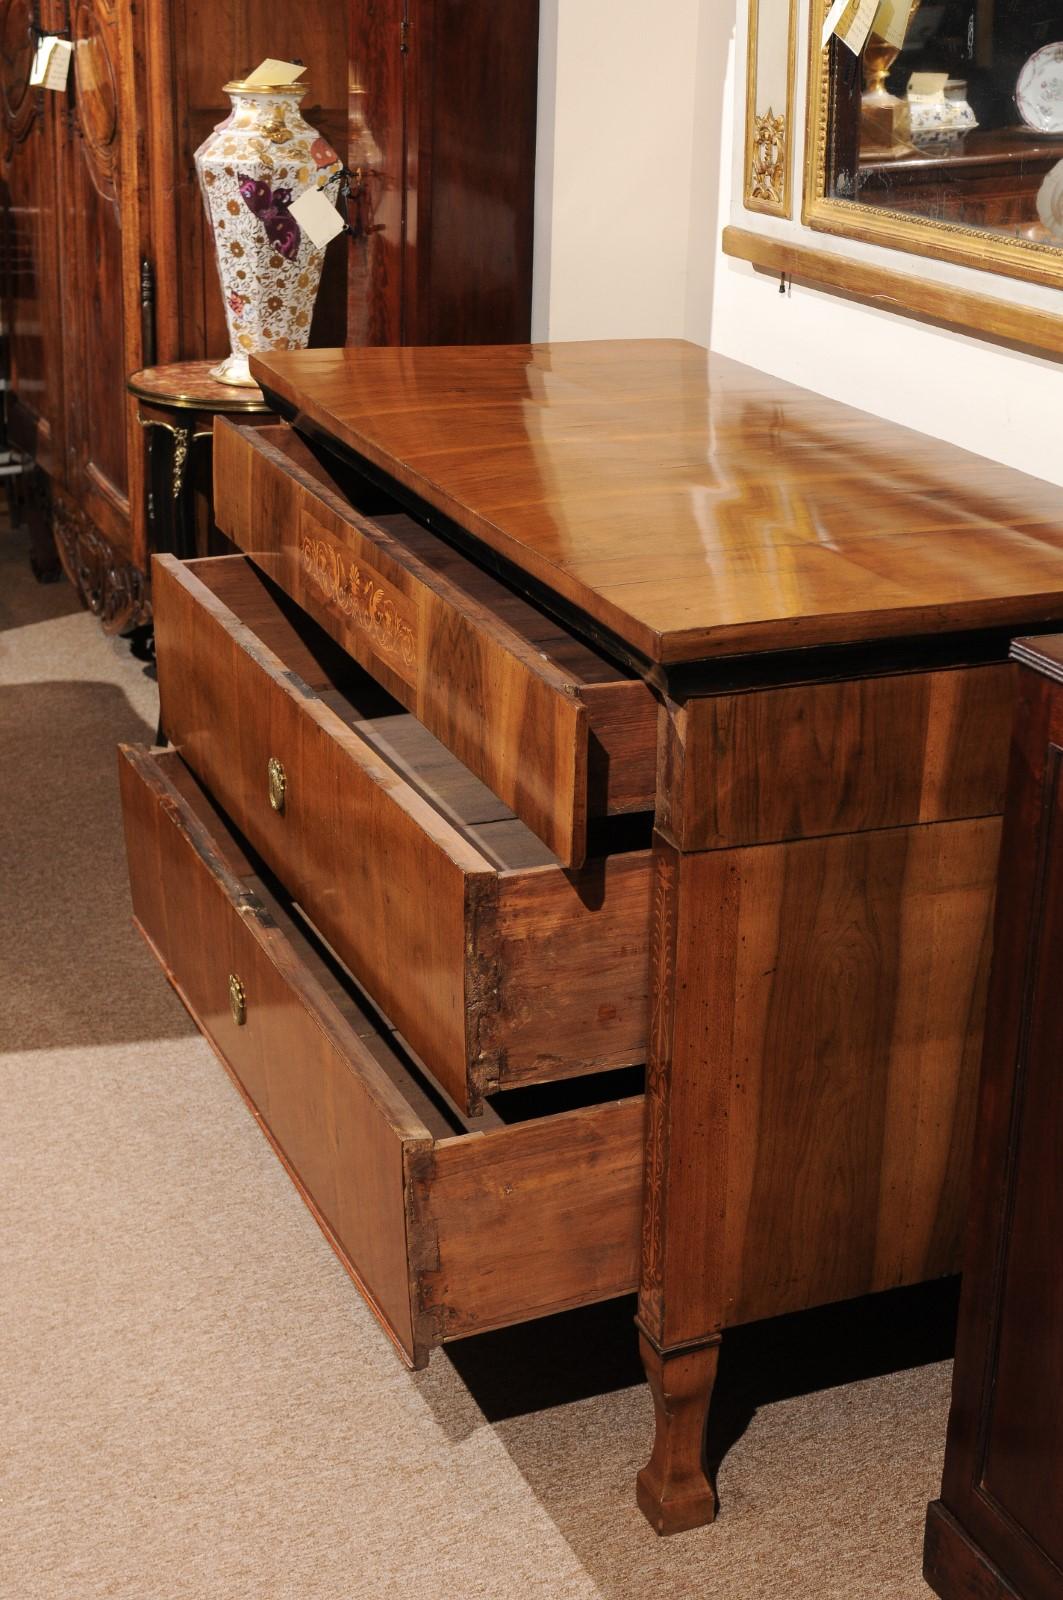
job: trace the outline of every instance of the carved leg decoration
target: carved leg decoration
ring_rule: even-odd
[[[115,551],[86,515],[69,503],[57,498],[52,511],[56,547],[65,572],[86,607],[100,620],[105,632],[112,634],[147,623],[151,617],[148,580],[145,575]]]
[[[706,1423],[719,1354],[719,1340],[696,1348],[660,1353],[645,1334],[640,1334],[640,1351],[654,1401],[656,1428],[652,1457],[637,1477],[637,1503],[658,1534],[666,1535],[685,1531],[714,1521],[717,1505],[715,1489],[707,1474],[704,1461]]]

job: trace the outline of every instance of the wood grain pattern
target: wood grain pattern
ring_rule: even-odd
[[[923,1576],[930,1588],[945,1600],[1030,1600],[1030,1595],[1020,1593],[987,1558],[940,1502],[933,1502],[928,1509],[923,1558]]]
[[[135,916],[169,977],[242,1091],[330,1240],[409,1362],[422,1367],[439,1341],[626,1292],[634,1286],[637,1268],[642,1100],[637,1096],[477,1133],[440,1127],[440,1112],[431,1110],[431,1130],[412,1107],[425,1097],[375,1021],[298,934],[282,906],[246,870],[247,864],[172,752],[153,755],[124,746],[119,762]],[[228,973],[239,973],[246,993],[246,1022],[236,1026],[228,1006]]]
[[[183,565],[163,556],[154,562],[157,641],[163,726],[187,760],[458,1105],[475,1112],[491,1089],[639,1062],[644,1056],[649,856],[646,851],[565,873],[557,865],[508,868],[503,819],[482,823],[477,833],[446,819],[464,804],[460,773],[445,785],[445,805],[435,805],[432,785],[447,754],[435,745],[435,778],[414,786],[387,754],[379,720],[363,739],[355,711],[343,718],[301,675],[320,683],[328,658],[305,663],[306,642],[280,617],[267,629],[260,617],[276,605],[242,556]],[[270,806],[266,771],[271,758],[280,761],[288,778],[283,814]],[[481,790],[469,797],[479,816]]]
[[[54,182],[62,136],[60,120],[48,103],[53,97],[30,87],[28,79],[33,57],[33,22],[47,28],[52,20],[46,4],[37,18],[32,0],[7,0],[1,12],[5,50],[2,103],[5,138],[0,146],[0,173],[5,197],[2,215],[4,262],[2,278],[9,390],[6,400],[9,435],[49,474],[61,472],[65,455],[65,417],[59,240],[66,209],[61,189]]]
[[[486,1018],[482,1038],[488,1051],[504,1055],[506,1084],[550,1076],[550,1061],[563,1073],[573,1054],[572,1019],[580,1018],[580,1052],[599,1069],[629,1064],[644,1057],[649,960],[650,856],[645,850],[594,860],[578,873],[559,873],[553,866],[500,874],[495,914],[498,952],[497,1012]],[[603,928],[601,910],[608,908],[608,926]]]
[[[1063,1287],[1058,1246],[1063,1217],[1060,1152],[1063,1128],[1059,1083],[1063,1022],[1058,997],[1059,956],[1063,945],[1063,703],[1059,640],[1027,641],[1021,645],[1020,688],[1001,857],[1002,867],[956,1361],[941,1500],[930,1507],[925,1555],[926,1578],[944,1600],[959,1600],[968,1594],[1050,1600],[1063,1598],[1063,1543],[1059,1515],[1063,1491]]]
[[[370,519],[352,508],[289,429],[247,431],[219,422],[215,440],[215,514],[222,529],[514,810],[566,865],[579,866],[585,855],[590,740],[593,736],[596,811],[648,809],[652,806],[657,704],[646,684],[629,677],[405,516]]]
[[[1000,820],[991,819],[854,835],[693,858],[692,894],[710,896],[724,883],[733,912],[733,964],[715,998],[720,1006],[709,1057],[728,1063],[728,1171],[724,1236],[727,1321],[742,1322],[942,1275],[959,1269],[987,974]]]
[[[425,1307],[436,1312],[442,1338],[455,1337],[521,1320],[534,1311],[560,1310],[629,1292],[637,1283],[641,1204],[642,1098],[638,1097],[520,1124],[498,1134],[438,1141],[414,1202],[414,1215],[432,1229],[438,1256],[421,1280]]]
[[[656,1422],[653,1455],[637,1477],[636,1496],[638,1505],[657,1534],[676,1534],[714,1521],[717,1508],[715,1490],[704,1469],[705,1395],[714,1385],[720,1350],[719,1335],[692,1348],[662,1353],[643,1331],[640,1335],[640,1351],[653,1401]]]
[[[1014,690],[1014,667],[1004,664],[859,679],[693,699],[677,710],[674,751],[663,789],[657,823],[686,850],[706,849],[1000,813],[1002,809]]]
[[[348,8],[351,37],[348,159],[358,173],[350,279],[349,344],[462,344],[527,338],[530,321],[538,28],[538,0],[509,0],[503,12],[493,0],[359,0]]]
[[[59,167],[54,181],[66,200],[60,237],[63,301],[65,444],[62,484],[117,554],[144,572],[147,566],[143,519],[134,513],[144,491],[138,432],[123,389],[127,372],[143,365],[139,293],[142,203],[145,183],[143,152],[135,134],[140,122],[140,88],[135,68],[144,40],[144,20],[132,7],[103,0],[75,0],[68,8],[70,34],[75,43],[70,75],[73,116],[67,119],[59,145]]]
[[[723,253],[769,271],[814,284],[829,286],[880,308],[924,318],[990,338],[1018,344],[1063,355],[1063,317],[1001,297],[990,296],[858,261],[840,252],[814,249],[728,226],[722,234]]]
[[[653,1353],[646,1361],[652,1384],[667,1383],[669,1363],[733,1325],[956,1271],[965,1207],[1000,819],[991,817],[685,854],[657,835],[653,929],[653,1005],[647,1073],[647,1144],[639,1323]],[[658,1404],[654,1457],[640,1478],[640,1505],[660,1532],[679,1531],[700,1507],[707,1514],[699,1439],[686,1414]],[[712,1373],[701,1400],[708,1407]]]
[[[744,652],[1021,624],[1063,616],[1063,490],[675,340],[606,342],[437,350],[312,351],[251,358],[255,377],[286,414],[297,413],[509,561],[516,569],[606,628],[649,661],[666,665]]]

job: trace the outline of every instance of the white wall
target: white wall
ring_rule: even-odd
[[[704,339],[711,308],[713,240],[720,223],[714,206],[720,152],[704,122],[722,88],[723,64],[705,60],[701,0],[541,0],[540,71],[533,338],[682,337],[692,317]]]
[[[797,285],[781,297],[777,282],[720,253],[719,234],[729,218],[734,175],[742,156],[732,135],[736,76],[742,81],[733,38],[736,0],[577,0],[542,0],[540,127],[533,337],[558,339],[682,335],[781,376],[1063,485],[1063,369],[1059,363]],[[875,257],[905,272],[917,269],[896,252],[876,251]],[[1063,315],[1063,292],[1041,291],[1042,300],[1057,298]],[[987,275],[973,274],[974,286],[984,290]],[[804,240],[822,248],[821,235]]]

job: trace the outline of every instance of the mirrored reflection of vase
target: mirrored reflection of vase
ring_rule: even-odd
[[[861,103],[861,126],[860,137],[861,155],[884,157],[909,152],[911,127],[908,104],[887,90],[886,80],[900,52],[901,47],[872,31],[864,47],[862,61],[864,85]],[[909,0],[903,31],[906,35],[922,0]],[[890,11],[900,14],[904,9],[904,0],[895,0]]]
[[[307,85],[252,86],[235,81],[224,86],[232,102],[232,113],[214,129],[196,153],[195,162],[214,239],[232,353],[212,373],[223,382],[253,386],[247,359],[252,352],[304,348],[308,342],[312,313],[320,281],[324,251],[314,246],[290,214],[289,205],[311,186],[322,187],[341,167],[335,152],[302,117],[299,106]]]

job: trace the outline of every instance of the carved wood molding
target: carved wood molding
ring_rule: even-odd
[[[34,88],[29,81],[35,50],[36,7],[28,0],[0,0],[0,102],[12,145],[23,142],[29,135],[43,109],[43,90]]]
[[[75,46],[72,73],[75,92],[73,97],[85,161],[93,183],[102,197],[116,203],[118,198],[120,146],[118,73],[111,52],[117,49],[117,23],[113,9],[105,0],[75,0],[71,15],[71,36]]]
[[[115,551],[99,530],[80,510],[69,503],[58,501],[53,505],[53,529],[56,546],[64,571],[86,607],[100,620],[105,632],[114,633],[149,622],[152,618],[147,576]]]

